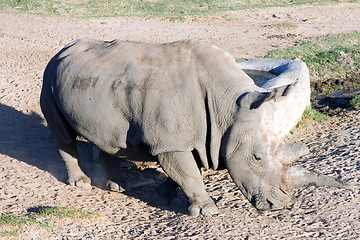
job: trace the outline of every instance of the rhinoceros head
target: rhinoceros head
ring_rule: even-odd
[[[308,149],[304,144],[300,143],[282,144],[274,133],[271,128],[271,123],[267,125],[264,114],[265,102],[278,99],[286,95],[289,90],[289,86],[262,92],[249,92],[242,95],[238,100],[238,109],[233,124],[228,130],[224,137],[223,146],[225,163],[230,174],[236,184],[245,196],[257,209],[262,210],[276,208],[280,208],[286,205],[290,202],[292,193],[295,188],[307,185],[328,186],[332,186],[342,188],[347,187],[336,180],[329,177],[308,171],[301,167],[295,167],[291,163],[303,155],[308,153]]]

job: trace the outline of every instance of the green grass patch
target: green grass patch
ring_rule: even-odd
[[[322,122],[326,121],[330,119],[330,117],[317,111],[311,107],[309,105],[305,110],[302,116],[302,118],[297,125],[297,127],[303,128],[307,127],[310,123],[314,121],[317,122]]]
[[[79,219],[90,218],[95,216],[99,216],[98,214],[91,212],[84,211],[80,209],[71,208],[67,207],[43,207],[38,209],[38,215],[47,216],[51,216],[59,218],[63,218],[67,217],[72,218],[81,218]]]
[[[353,109],[360,109],[360,95],[359,95],[357,96],[356,96],[353,98],[352,99],[350,102],[350,107]]]
[[[280,0],[269,0],[265,1],[255,0],[229,0],[225,1],[217,0],[130,0],[79,0],[75,1],[71,0],[1,0],[0,5],[0,12],[23,13],[62,16],[67,16],[84,18],[99,17],[126,16],[153,17],[159,17],[171,19],[183,19],[189,16],[201,16],[218,15],[236,10],[258,8],[295,5],[308,4],[317,4],[338,3],[338,0],[322,0],[318,1],[312,0],[300,0],[296,1]],[[353,1],[358,2],[358,0]]]
[[[281,23],[280,23],[269,25],[270,27],[274,27],[281,30],[294,30],[298,28],[298,25],[291,23],[287,22],[283,22]]]
[[[12,225],[10,226],[19,225],[23,225],[28,223],[28,220],[26,218],[13,215],[0,215],[0,225]]]
[[[23,216],[17,216],[12,214],[4,215],[0,215],[0,237],[17,237],[25,230],[30,229],[34,227],[44,228],[48,230],[51,229],[51,224],[57,219],[67,218],[76,219],[88,219],[100,216],[99,214],[69,207],[41,207],[33,210],[29,215]]]
[[[13,215],[1,215],[0,218],[0,237],[17,237],[20,231],[22,231],[25,227],[33,224],[33,222],[26,218]]]
[[[343,34],[321,41],[304,43],[293,47],[272,51],[267,54],[266,58],[279,58],[300,60],[306,63],[309,69],[311,75],[314,79],[338,77],[344,75],[348,72],[353,72],[360,68],[360,32],[355,32],[353,33]]]
[[[0,215],[0,237],[17,237],[21,231],[25,231],[23,230],[32,226],[36,224],[36,221],[31,218],[27,217],[22,217],[11,214],[7,215]]]

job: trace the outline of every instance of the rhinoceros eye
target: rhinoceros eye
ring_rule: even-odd
[[[256,154],[253,155],[255,160],[260,161],[261,161],[261,157]]]

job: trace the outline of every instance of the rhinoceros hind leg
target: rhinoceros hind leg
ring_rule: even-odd
[[[126,190],[120,186],[119,185],[119,184],[111,180],[108,180],[106,184],[110,191],[119,192],[125,192]]]
[[[190,205],[189,212],[192,216],[196,216],[200,214],[200,213],[204,215],[217,214],[218,210],[214,202],[208,195],[206,192],[202,177],[195,160],[191,152],[168,152],[166,153],[162,153],[158,155],[159,163],[164,170],[167,175],[178,184],[188,198]]]
[[[68,175],[68,183],[72,186],[76,186],[85,189],[90,189],[91,187],[91,181],[89,177],[85,175],[83,171],[81,169],[78,163],[78,155],[76,147],[75,138],[73,143],[68,144],[64,144],[57,142],[57,146],[61,157],[65,163],[67,169]]]
[[[77,134],[67,121],[55,102],[53,97],[51,88],[48,81],[51,81],[44,76],[44,83],[43,88],[41,94],[40,103],[42,111],[47,121],[50,130],[55,139],[55,142],[59,153],[66,166],[68,175],[68,183],[73,186],[76,186],[82,188],[87,189],[91,187],[91,182],[90,178],[85,175],[81,169],[78,162],[78,153],[76,147],[76,140]]]
[[[99,161],[104,168],[105,171],[108,179],[106,185],[107,186],[109,190],[117,192],[123,192],[131,190],[131,186],[124,180],[126,179],[122,179],[122,160],[114,156],[112,156],[100,150],[98,157]]]

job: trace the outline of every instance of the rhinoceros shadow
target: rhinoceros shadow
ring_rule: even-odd
[[[33,112],[26,114],[11,107],[0,103],[0,154],[6,155],[10,157],[36,167],[41,170],[48,172],[60,182],[66,183],[67,177],[67,173],[65,165],[59,156],[55,146],[54,140],[44,123],[44,118],[37,113]],[[92,147],[88,142],[79,140],[77,145],[79,152],[79,162],[83,170],[92,179],[92,185],[107,191],[106,183],[107,177],[103,168],[99,162],[93,160],[92,155]],[[149,205],[166,210],[184,213],[186,212],[186,200],[184,195],[180,193],[180,199],[184,199],[184,203],[182,203],[178,206],[171,206],[167,205],[165,200],[161,201],[156,194],[156,187],[158,183],[138,188],[125,193],[128,195],[148,203]],[[150,179],[158,174],[154,169],[148,169],[143,171],[131,169],[127,174],[136,174],[135,178],[139,176],[143,180]],[[1,161],[1,166],[6,168],[5,163]],[[119,169],[119,172],[123,172],[125,169]]]
[[[50,172],[54,177],[60,181],[65,181],[66,177],[66,168],[61,164],[61,160],[57,153],[54,142],[51,138],[50,133],[43,124],[43,118],[35,112],[29,114],[25,114],[9,106],[0,103],[0,153],[6,155],[34,166],[44,171]]]

